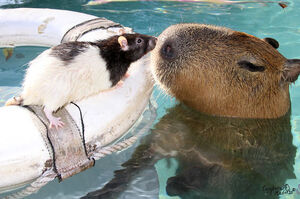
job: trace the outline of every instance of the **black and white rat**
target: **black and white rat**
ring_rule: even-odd
[[[23,84],[23,90],[20,96],[8,101],[5,105],[40,105],[44,107],[44,111],[50,123],[50,128],[54,127],[58,128],[63,126],[63,122],[58,118],[52,115],[56,110],[73,101],[77,101],[110,88],[118,84],[125,75],[131,63],[136,61],[155,47],[157,38],[146,35],[138,34],[124,34],[113,36],[104,40],[93,42],[72,42],[64,43],[46,50],[33,60],[29,64]]]

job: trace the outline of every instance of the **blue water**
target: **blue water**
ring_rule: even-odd
[[[205,3],[159,2],[117,2],[94,6],[83,6],[88,2],[83,0],[69,1],[64,0],[48,1],[25,0],[18,4],[5,4],[12,1],[0,1],[1,8],[31,7],[65,9],[92,14],[100,17],[104,17],[132,28],[137,32],[157,36],[170,25],[185,22],[193,22],[226,26],[233,29],[249,33],[261,38],[268,37],[274,37],[280,44],[279,51],[288,58],[300,58],[300,0],[290,0],[287,8],[283,9],[276,3],[258,3],[227,5],[220,5]],[[252,167],[256,173],[243,169],[231,173],[230,178],[227,169],[222,179],[227,179],[226,183],[212,185],[208,182],[201,184],[200,180],[206,178],[202,173],[200,179],[194,179],[195,183],[186,193],[181,191],[176,197],[176,190],[172,192],[175,197],[167,196],[166,185],[168,179],[175,176],[184,170],[184,163],[199,166],[199,162],[188,161],[187,159],[165,158],[159,159],[155,166],[150,168],[145,166],[136,176],[129,181],[123,183],[129,185],[121,189],[121,194],[102,198],[228,198],[300,198],[296,191],[291,194],[283,193],[278,195],[264,191],[266,195],[261,194],[264,185],[270,187],[275,184],[278,188],[287,183],[291,188],[297,188],[300,183],[300,164],[299,153],[300,141],[299,137],[300,129],[299,125],[300,119],[300,80],[290,86],[292,106],[290,121],[292,139],[287,147],[292,149],[288,153],[295,154],[290,156],[295,162],[286,162],[284,166],[294,168],[293,175],[285,175],[279,164],[274,163],[272,167],[265,167],[265,176],[257,174],[256,165]],[[37,193],[27,198],[79,198],[102,187],[112,179],[114,171],[124,168],[120,165],[130,159],[138,144],[123,152],[106,157],[96,163],[96,166],[61,183],[53,181]],[[28,62],[45,49],[36,47],[19,47],[14,49],[13,56],[6,61],[0,52],[0,87],[11,87],[20,86]],[[162,93],[157,87],[153,95],[158,104],[158,120],[164,116],[172,122],[169,115],[175,111],[168,108],[175,106],[175,101]],[[182,126],[177,128],[189,135],[191,129]],[[169,144],[175,149],[176,142],[169,137]],[[287,145],[283,140],[278,143],[277,149]],[[5,93],[0,91],[0,106]],[[268,175],[272,169],[275,171],[272,175]],[[169,124],[175,126],[175,122]],[[154,129],[160,128],[154,125]],[[145,138],[146,141],[153,138]],[[206,169],[204,173],[210,173]],[[164,140],[157,140],[160,141],[164,144]],[[292,147],[296,147],[294,152]],[[233,185],[228,188],[228,184]],[[218,182],[223,181],[219,178]],[[211,143],[219,143],[215,141]]]

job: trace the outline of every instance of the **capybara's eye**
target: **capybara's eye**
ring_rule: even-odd
[[[241,68],[246,69],[251,72],[262,72],[266,69],[265,68],[264,66],[259,66],[252,63],[248,61],[242,60],[244,61],[239,61],[238,64],[240,67]]]
[[[175,52],[174,48],[171,44],[167,43],[162,47],[161,52],[161,54],[163,58],[170,59],[175,58]]]

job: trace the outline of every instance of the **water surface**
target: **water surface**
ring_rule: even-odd
[[[91,198],[96,198],[100,195],[104,198],[215,198],[300,198],[296,190],[291,194],[284,192],[277,194],[271,191],[278,188],[287,189],[286,184],[291,188],[297,189],[300,183],[299,146],[300,94],[299,80],[290,87],[292,105],[291,114],[277,120],[235,120],[207,116],[196,113],[181,105],[176,105],[175,101],[156,88],[153,95],[158,104],[158,118],[153,128],[154,135],[145,136],[142,141],[125,151],[109,156],[97,161],[96,166],[61,183],[54,181],[50,183],[37,193],[27,198],[79,198],[85,196],[90,192]],[[64,9],[87,13],[112,20],[132,28],[137,32],[157,36],[170,25],[185,22],[191,22],[220,25],[252,34],[260,38],[273,37],[280,43],[279,51],[288,58],[300,58],[300,2],[290,0],[287,8],[283,9],[276,3],[258,3],[227,5],[218,5],[206,3],[160,2],[143,1],[139,2],[117,2],[94,6],[83,6],[88,2],[79,0],[71,1],[62,0],[42,1],[21,1],[17,4],[11,4],[16,1],[1,1],[2,8],[30,7]],[[16,47],[12,57],[7,60],[0,53],[0,105],[12,94],[10,88],[15,87],[20,87],[27,63],[46,48],[37,47]],[[129,160],[133,153],[147,155],[137,155],[125,165],[126,170],[118,173],[116,188],[110,184],[100,191],[103,186],[113,179],[113,171],[125,169],[120,165]],[[132,168],[133,163],[137,163],[137,168],[129,175],[125,173]]]

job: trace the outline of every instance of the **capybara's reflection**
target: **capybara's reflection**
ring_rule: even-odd
[[[169,196],[179,196],[184,199],[203,198],[217,199],[222,198],[230,198],[234,199],[249,198],[278,198],[279,194],[274,191],[268,191],[267,187],[280,187],[284,185],[287,179],[295,178],[293,167],[296,150],[296,147],[291,143],[293,138],[291,133],[290,116],[289,111],[285,116],[275,119],[243,119],[211,116],[200,113],[180,104],[168,110],[170,111],[156,124],[151,134],[145,137],[135,151],[130,160],[123,164],[124,169],[115,172],[115,178],[100,190],[88,194],[86,198],[117,198],[119,193],[125,190],[128,183],[132,181],[140,170],[154,166],[158,160],[172,158],[178,162],[178,167],[175,176],[171,177],[167,180],[166,190]]]

